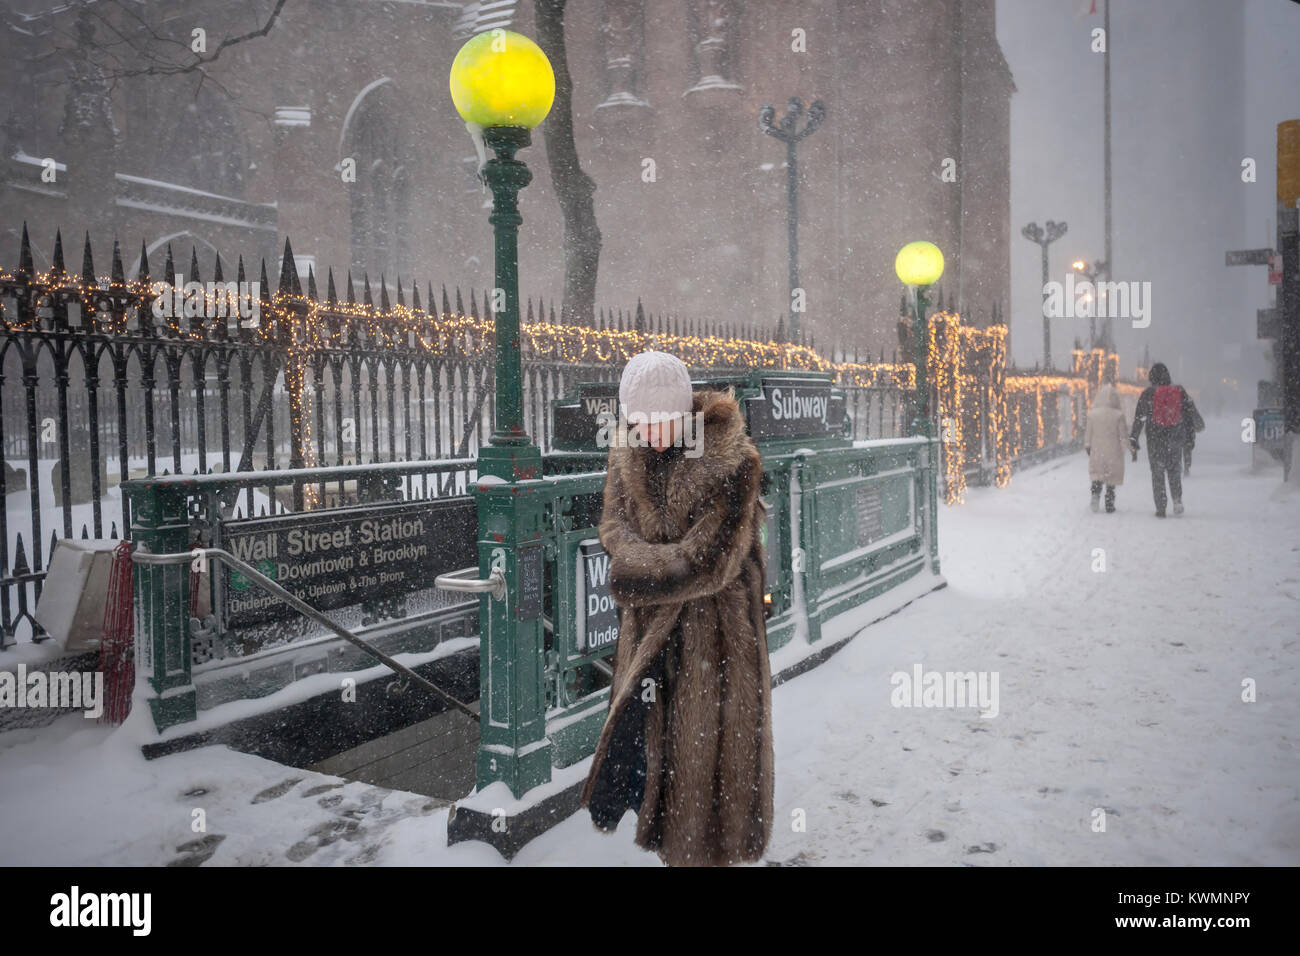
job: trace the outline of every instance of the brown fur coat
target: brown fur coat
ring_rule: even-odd
[[[668,468],[657,506],[651,478],[657,453],[647,447],[611,447],[599,537],[610,558],[610,585],[621,616],[609,710],[580,802],[597,818],[596,804],[611,792],[610,775],[626,775],[628,734],[615,732],[625,714],[645,734],[634,743],[645,774],[635,842],[658,853],[668,865],[715,865],[760,859],[771,836],[774,781],[770,676],[764,609],[764,558],[761,544],[760,455],[748,435],[736,400],[729,393],[696,392],[693,408],[704,415],[702,455],[680,457]]]

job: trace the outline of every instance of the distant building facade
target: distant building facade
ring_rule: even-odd
[[[596,181],[597,216],[603,239],[597,301],[625,309],[641,298],[649,311],[770,326],[787,313],[785,147],[759,130],[757,115],[766,102],[783,114],[789,96],[825,101],[828,120],[799,147],[800,283],[805,291],[804,327],[823,343],[893,352],[901,289],[892,269],[895,250],[911,239],[930,238],[946,253],[943,300],[979,326],[1007,302],[1009,285],[1009,115],[1013,81],[995,37],[995,0],[806,0],[569,0],[565,24],[577,144],[583,167]],[[289,235],[302,273],[332,266],[341,289],[347,270],[380,281],[486,288],[493,283],[488,193],[475,181],[475,152],[447,92],[447,69],[461,41],[498,25],[535,36],[533,3],[324,0],[288,4],[266,36],[230,47],[200,75],[121,75],[149,67],[152,48],[136,37],[143,56],[108,45],[138,22],[127,0],[80,3],[19,0],[0,15],[0,81],[8,95],[0,131],[0,265],[14,267],[22,221],[28,222],[38,267],[48,267],[55,226],[62,226],[69,269],[79,264],[83,230],[94,239],[97,271],[107,274],[112,235],[120,238],[129,277],[144,239],[155,277],[170,242],[178,265],[188,266],[193,245],[205,279],[219,251],[228,276],[241,253],[251,274],[265,255],[273,278],[284,236]],[[524,294],[558,298],[563,283],[562,222],[539,129],[522,157],[535,174],[521,198],[521,286]],[[157,32],[189,47],[195,29],[206,29],[209,54],[223,36],[256,30],[274,5],[268,0],[235,23],[220,0],[175,0],[141,9]]]

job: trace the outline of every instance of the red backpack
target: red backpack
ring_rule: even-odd
[[[1153,424],[1158,426],[1167,427],[1179,425],[1182,420],[1182,390],[1180,386],[1172,385],[1164,385],[1156,387],[1153,397]]]

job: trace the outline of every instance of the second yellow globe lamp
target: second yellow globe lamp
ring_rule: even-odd
[[[942,253],[936,245],[927,241],[913,241],[902,247],[896,257],[895,266],[896,273],[903,283],[910,286],[928,286],[936,283],[943,273],[944,261]]]
[[[927,241],[913,241],[902,247],[896,257],[895,270],[901,281],[910,288],[913,298],[912,358],[915,372],[915,413],[912,426],[912,434],[928,436],[934,433],[928,414],[929,392],[927,374],[929,337],[925,313],[928,306],[926,290],[942,276],[944,265],[943,254],[936,245]]]

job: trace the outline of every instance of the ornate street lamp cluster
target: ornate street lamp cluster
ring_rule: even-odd
[[[795,307],[795,290],[799,288],[798,270],[797,144],[821,127],[826,115],[825,105],[820,99],[814,100],[808,110],[805,124],[800,129],[800,121],[805,116],[801,98],[794,97],[789,100],[787,110],[778,125],[775,121],[775,108],[767,103],[760,109],[759,126],[761,131],[785,143],[787,148],[787,224],[788,246],[788,291],[791,301],[789,336],[791,342],[801,343],[800,309]]]
[[[1049,280],[1048,246],[1066,234],[1068,227],[1066,223],[1047,220],[1044,228],[1033,222],[1023,227],[1021,235],[1040,246],[1041,250],[1042,284],[1045,288]],[[1049,318],[1044,308],[1043,323],[1043,369],[1052,369],[1051,344]]]

